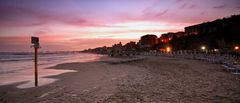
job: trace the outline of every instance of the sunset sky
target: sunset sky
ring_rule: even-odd
[[[240,0],[0,0],[0,52],[5,51],[33,51],[30,47],[30,36],[36,36],[40,37],[41,51],[77,50],[81,50],[105,45],[110,46],[121,41],[125,43],[132,40],[138,40],[143,34],[155,34],[158,36],[163,33],[170,32],[183,31],[184,27],[225,17],[240,13]]]

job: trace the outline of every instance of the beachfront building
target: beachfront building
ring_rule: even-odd
[[[171,41],[174,37],[177,38],[184,36],[185,32],[178,32],[174,33],[172,32],[168,32],[170,33],[161,34],[160,38],[158,38],[158,43],[167,43]]]
[[[173,34],[178,38],[184,36],[185,36],[186,33],[182,31],[180,31]]]
[[[195,25],[189,26],[184,28],[185,30],[185,34],[187,35],[191,35],[206,34],[210,34],[220,30],[224,30],[225,29],[229,31],[238,31],[240,30],[240,26],[239,24],[240,20],[238,19],[240,19],[240,15],[234,15],[228,18],[218,19],[214,21],[210,22],[203,23]]]
[[[185,28],[186,35],[194,35],[203,34],[215,32],[217,29],[221,27],[222,26],[217,23],[213,23],[209,22],[210,23],[204,23],[200,24],[187,27],[185,27]]]
[[[162,34],[159,39],[158,39],[160,43],[167,43],[172,40],[175,35],[174,33],[165,33],[167,34]]]
[[[158,37],[156,35],[152,34],[149,34],[142,36],[140,40],[139,41],[138,45],[141,49],[148,50],[155,48],[154,47],[154,45],[158,44]]]

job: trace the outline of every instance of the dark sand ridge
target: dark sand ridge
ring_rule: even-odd
[[[84,63],[70,63],[57,65],[57,66],[51,68],[60,69],[69,69],[76,70],[79,72],[71,73],[67,73],[56,76],[52,76],[52,78],[60,78],[60,80],[54,83],[36,88],[22,89],[15,89],[15,85],[1,86],[0,89],[0,102],[15,103],[34,103],[38,102],[43,103],[65,103],[74,102],[79,103],[90,102],[100,102],[104,103],[108,102],[115,103],[123,103],[121,102],[129,103],[140,102],[173,103],[177,102],[188,103],[210,103],[214,102],[227,103],[238,103],[240,100],[240,81],[237,81],[233,75],[225,71],[221,65],[207,63],[205,62],[193,60],[176,59],[163,57],[148,57],[145,59],[137,60],[131,62],[119,59],[106,59],[105,61]]]

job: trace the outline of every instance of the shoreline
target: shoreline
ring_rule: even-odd
[[[31,103],[36,102],[97,102],[103,103],[108,102],[208,102],[236,102],[240,100],[239,95],[240,97],[240,82],[236,80],[233,75],[224,71],[224,68],[217,64],[213,64],[195,60],[188,60],[164,57],[148,57],[134,60],[129,59],[129,60],[118,58],[112,58],[108,57],[103,61],[98,61],[83,63],[70,63],[60,64],[50,68],[61,70],[64,69],[71,70],[75,70],[78,72],[59,74],[61,75],[47,76],[50,78],[56,78],[60,80],[50,84],[35,88],[21,89],[15,88],[16,84],[0,87],[0,102],[29,102]]]
[[[47,69],[47,68],[55,66],[58,64],[76,62],[87,62],[94,61],[102,57],[102,55],[93,54],[79,53],[71,53],[73,54],[67,53],[69,54],[51,54],[43,55],[39,58],[38,69],[38,74],[39,82],[38,84],[39,86],[48,84],[58,80],[59,79],[55,79],[47,78],[47,76],[56,75],[58,75],[67,72],[74,72],[76,71],[68,70],[57,70],[53,68],[54,69]],[[21,88],[29,88],[34,87],[34,76],[33,71],[34,66],[33,62],[28,60],[29,59],[22,59],[22,62],[20,58],[19,61],[4,62],[3,64],[1,61],[2,66],[0,69],[1,69],[0,82],[0,86],[9,85],[14,84],[20,82],[24,82],[24,84],[19,85],[16,87]],[[30,58],[30,56],[29,56],[25,58]],[[1,72],[3,71],[8,71],[6,72]],[[12,59],[14,58],[9,58]]]
[[[72,62],[56,64],[53,66],[46,67],[42,68],[42,70],[59,71],[60,71],[60,73],[50,74],[48,74],[44,76],[39,77],[39,79],[43,78],[44,80],[44,78],[51,79],[56,79],[55,81],[51,82],[51,81],[38,86],[39,87],[43,86],[48,85],[57,81],[61,79],[60,75],[62,75],[66,73],[70,73],[79,72],[74,69],[63,68],[60,66],[61,67],[59,68],[55,68],[59,65],[64,65],[69,64],[75,63],[79,64],[99,62],[117,63],[122,63],[120,62],[128,61],[132,59],[138,59],[135,57],[110,57],[106,55],[103,55],[99,58],[98,59],[85,62]],[[33,85],[31,86],[21,87],[17,87],[23,85],[29,82],[33,82],[34,81],[25,80],[27,81],[23,81],[11,83],[3,85],[0,85],[0,89],[2,87],[9,87],[17,89],[26,89],[35,88],[34,85],[34,83],[30,83]],[[88,53],[90,54],[94,54],[95,53]],[[101,55],[102,54],[95,54],[97,55]]]

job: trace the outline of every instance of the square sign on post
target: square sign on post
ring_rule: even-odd
[[[32,37],[31,39],[31,43],[34,44],[39,44],[39,38],[37,37]]]
[[[34,55],[35,53],[35,58],[34,56],[35,60],[34,58],[35,62],[34,61],[35,67],[34,65],[35,68],[35,85],[37,88],[38,84],[38,66],[37,68],[38,62],[38,48],[40,48],[39,42],[39,38],[37,37],[31,37],[31,43],[33,44],[35,52]]]
[[[34,46],[35,48],[39,48],[39,38],[37,37],[32,37],[31,39],[31,43],[35,45]]]

